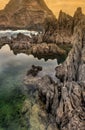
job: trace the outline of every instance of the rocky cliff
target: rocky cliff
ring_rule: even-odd
[[[65,13],[61,10],[59,14],[58,21],[59,30],[68,32],[70,35],[72,33],[73,25],[73,17]]]
[[[67,14],[61,10],[59,14],[58,20],[57,20],[56,24],[52,23],[54,24],[52,25],[51,24],[47,30],[44,31],[46,31],[44,35],[44,41],[48,42],[49,44],[49,42],[62,43],[67,43],[65,44],[71,43],[73,34],[74,34],[75,27],[77,27],[82,28],[85,24],[85,16],[82,12],[82,8],[80,7],[79,6],[75,12],[74,11],[74,15],[73,17]],[[54,26],[54,30],[53,27],[51,26]]]
[[[56,125],[56,130],[84,130],[85,128],[85,28],[81,29],[77,28],[75,28],[73,41],[73,47],[68,56],[65,62],[56,67],[56,78],[57,76],[56,82],[52,81],[54,80],[48,76],[46,76],[40,79],[39,77],[35,77],[37,78],[28,75],[26,82],[28,84],[36,84],[39,94],[40,99],[45,103],[46,109],[49,114],[52,114],[55,119]],[[31,81],[30,79],[31,77]]]
[[[44,1],[45,0],[17,0],[19,1],[15,0],[10,0],[10,1],[6,6],[4,10],[0,11],[0,28],[7,27],[12,28],[10,27],[15,28],[22,28],[35,29],[42,30],[43,28],[43,26],[47,19],[50,19],[48,20],[53,21],[57,19],[55,17],[49,8],[47,6]]]
[[[74,26],[81,26],[85,25],[85,16],[82,12],[82,8],[80,7],[78,7],[74,14],[73,18],[74,24]]]
[[[43,32],[42,38],[43,42],[54,43],[63,43],[70,44],[72,39],[71,39],[74,32],[76,26],[80,27],[80,28],[85,25],[85,16],[82,12],[82,8],[80,7],[76,10],[73,17],[67,14],[61,10],[59,14],[59,15],[58,19],[56,19],[52,12],[47,6],[44,1],[45,0],[17,0],[10,0],[10,1],[6,6],[4,10],[0,11],[0,29],[6,28],[23,29],[28,29],[39,30]]]
[[[85,23],[85,16],[82,12],[82,8],[80,7],[78,7],[74,13],[73,17],[67,14],[61,10],[59,14],[58,21],[58,28],[61,32],[62,29],[62,31],[66,31],[70,34],[74,33],[74,30],[75,26],[79,26],[82,25],[82,27]]]

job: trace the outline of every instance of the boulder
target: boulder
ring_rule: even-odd
[[[39,73],[37,72],[42,71],[42,68],[43,67],[39,66],[32,65],[32,69],[31,69],[27,72],[27,76],[30,75],[34,76],[34,77]]]

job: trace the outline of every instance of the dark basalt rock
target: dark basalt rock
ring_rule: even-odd
[[[31,75],[35,77],[38,73],[40,71],[42,71],[42,67],[40,66],[38,66],[32,65],[32,68],[27,72],[27,76]]]

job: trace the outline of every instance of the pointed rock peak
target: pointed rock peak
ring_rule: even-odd
[[[41,9],[43,10],[50,11],[50,10],[47,6],[44,0],[10,0],[6,7],[5,8],[6,12],[10,12],[13,11],[13,12],[20,9],[20,8],[24,7],[31,8],[29,7]]]
[[[74,14],[74,17],[81,17],[83,15],[82,10],[82,8],[80,7],[78,7]]]
[[[22,27],[25,28],[40,28],[43,27],[46,20],[52,20],[52,21],[56,20],[55,16],[54,15],[50,9],[49,9],[44,0],[10,0],[8,4],[6,6],[2,13],[0,15],[0,23],[1,27],[2,25],[4,26],[22,28]],[[7,21],[8,19],[8,23]],[[40,26],[41,24],[41,27]]]
[[[66,13],[61,10],[60,9],[59,16],[60,17],[64,16],[73,17],[71,16],[70,15]]]
[[[60,9],[59,15],[63,13],[62,9],[61,11]]]
[[[60,10],[59,15],[60,18],[64,13],[62,10]]]
[[[73,17],[71,16],[70,15],[66,13],[61,10],[60,9],[58,20],[59,21],[66,19],[71,19]]]

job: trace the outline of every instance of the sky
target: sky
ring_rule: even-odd
[[[54,14],[58,17],[59,11],[61,10],[71,15],[73,15],[73,14],[77,7],[82,7],[84,14],[85,12],[85,0],[45,0],[45,1],[50,9],[52,10]],[[3,9],[8,2],[10,0],[0,0],[0,9]]]

